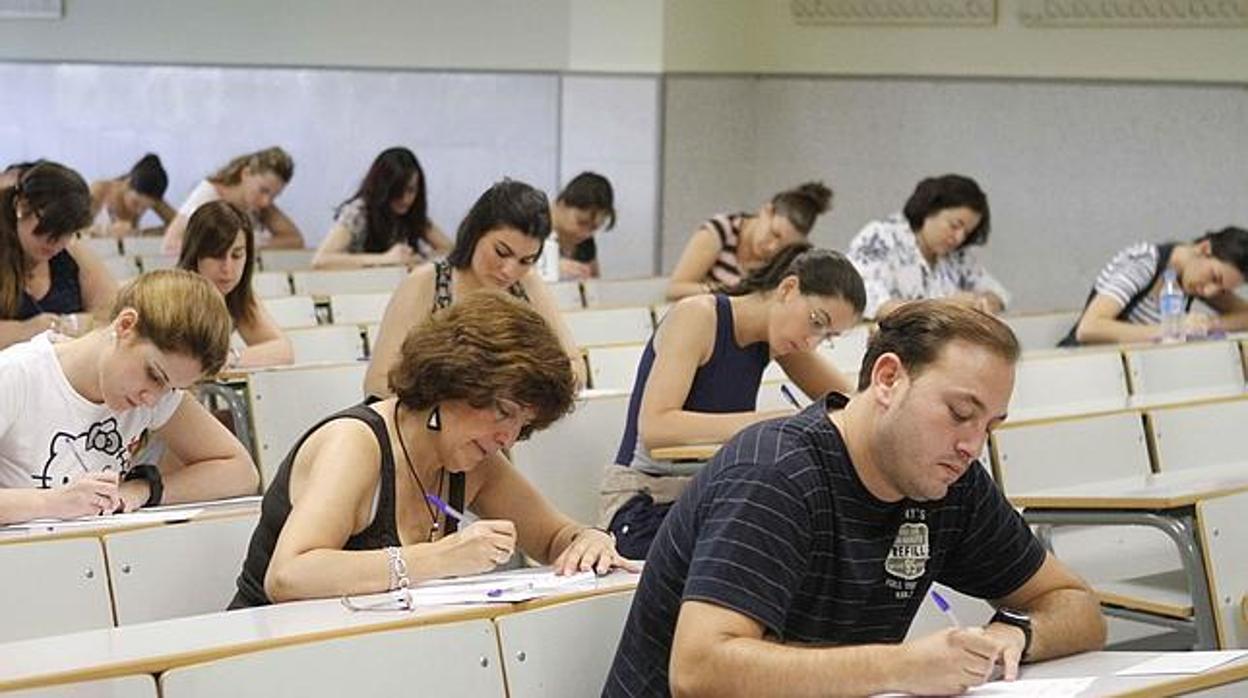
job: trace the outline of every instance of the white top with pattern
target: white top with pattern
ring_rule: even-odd
[[[152,407],[142,406],[120,412],[86,399],[72,387],[57,358],[48,333],[44,333],[27,342],[13,345],[0,352],[0,488],[58,488],[85,472],[109,471],[123,473],[129,470],[132,456],[145,429],[157,429],[164,425],[180,405],[184,392],[175,389],[162,396]]]
[[[350,235],[350,241],[347,249],[348,253],[357,254],[365,252],[365,242],[367,230],[367,215],[364,201],[361,197],[356,197],[340,206],[335,216],[334,223],[344,228]],[[431,259],[435,254],[433,247],[422,237],[417,242],[415,252],[426,259]]]
[[[178,210],[179,214],[185,216],[188,220],[199,207],[207,203],[222,199],[213,183],[205,178],[194,188]],[[252,220],[256,246],[261,247],[266,246],[272,240],[272,233],[261,222],[257,214],[248,211],[248,215]],[[170,253],[176,254],[177,250]]]
[[[916,235],[902,214],[894,214],[882,221],[872,221],[853,238],[847,255],[862,276],[866,287],[867,301],[864,316],[874,317],[879,307],[889,300],[904,301],[947,297],[963,291],[995,293],[1007,306],[1011,298],[1004,287],[984,269],[969,248],[963,247],[939,258],[934,265],[929,265],[919,249]]]
[[[1159,256],[1158,246],[1152,243],[1141,242],[1120,251],[1099,273],[1094,285],[1094,293],[1107,295],[1118,301],[1121,307],[1125,308],[1133,297],[1153,283],[1156,272]],[[1160,324],[1160,308],[1157,294],[1149,293],[1138,302],[1124,320],[1136,324]]]

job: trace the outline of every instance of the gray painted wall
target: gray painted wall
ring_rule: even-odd
[[[977,178],[990,196],[994,230],[983,260],[1014,294],[1017,311],[1080,306],[1095,274],[1113,252],[1134,241],[1193,237],[1207,229],[1248,221],[1248,90],[1242,87],[1117,83],[888,79],[669,77],[666,86],[663,269],[670,270],[691,230],[711,212],[756,207],[777,191],[810,178],[823,178],[837,191],[833,211],[814,230],[817,243],[843,249],[866,221],[899,210],[920,177],[956,170]]]

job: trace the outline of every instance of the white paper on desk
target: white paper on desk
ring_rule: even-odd
[[[1176,675],[1197,674],[1247,655],[1248,651],[1236,650],[1232,651],[1183,651],[1169,652],[1118,671],[1115,675],[1124,676],[1137,676],[1167,674]]]
[[[571,591],[593,589],[598,584],[594,572],[584,572],[561,576],[556,574],[548,567],[541,567],[442,580],[421,583],[410,588],[414,605],[428,605],[498,603],[525,601]]]
[[[181,508],[162,511],[141,511],[103,516],[91,516],[65,520],[53,519],[38,519],[9,525],[8,528],[56,532],[89,529],[107,528],[154,523],[165,523],[192,519],[202,513],[203,508]]]
[[[1019,679],[1011,682],[997,681],[974,687],[959,695],[996,698],[1016,696],[1032,698],[1073,698],[1083,692],[1095,681],[1095,677],[1080,677],[1076,678],[1044,679]],[[911,694],[890,693],[877,695],[876,698],[907,696]]]

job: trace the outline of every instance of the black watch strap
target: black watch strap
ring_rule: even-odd
[[[132,467],[125,475],[122,481],[145,480],[149,486],[149,497],[143,506],[150,507],[159,505],[163,497],[163,483],[161,473],[155,465],[147,464],[143,464]]]
[[[1024,634],[1024,646],[1020,658],[1026,658],[1029,654],[1033,636],[1031,618],[1027,613],[1009,608],[1001,607],[996,610],[988,624],[999,623],[1019,628]]]

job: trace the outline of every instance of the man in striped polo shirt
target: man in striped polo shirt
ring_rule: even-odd
[[[752,425],[729,441],[693,481],[669,513],[654,540],[603,696],[867,695],[887,691],[933,694],[956,693],[984,682],[999,664],[1006,679],[1016,678],[1019,660],[1035,661],[1102,647],[1106,631],[1096,598],[1078,577],[1044,550],[977,461],[989,429],[1005,418],[1020,348],[1007,326],[988,315],[943,301],[913,301],[886,316],[871,341],[860,372],[858,393],[850,399],[833,393],[795,416]],[[986,627],[948,629],[899,645],[933,580],[994,603],[1000,610]]]

